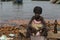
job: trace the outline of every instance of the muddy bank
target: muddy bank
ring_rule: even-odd
[[[9,23],[13,23],[22,24],[28,24],[30,20],[8,20]],[[55,20],[51,20],[45,19],[45,21],[47,24],[49,20],[51,22],[49,23],[54,23]],[[58,24],[60,24],[60,20],[56,20],[58,21]]]

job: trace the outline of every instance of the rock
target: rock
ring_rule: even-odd
[[[50,0],[51,3],[56,3],[57,0]]]
[[[60,4],[60,0],[59,0],[55,3],[57,4]]]

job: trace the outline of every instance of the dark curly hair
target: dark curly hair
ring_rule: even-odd
[[[35,8],[34,6],[33,12],[36,13],[42,14],[42,8],[38,6],[36,6]]]

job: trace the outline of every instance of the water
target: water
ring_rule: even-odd
[[[33,10],[34,7],[36,6],[40,6],[44,9],[43,10],[42,16],[46,19],[60,19],[60,4],[53,4],[48,1],[35,1],[27,0],[23,0],[23,5],[14,5],[13,2],[9,1],[11,2],[2,2],[2,5],[0,1],[0,20],[6,20],[19,19],[29,19],[34,15]]]

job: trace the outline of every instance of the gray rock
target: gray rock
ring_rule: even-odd
[[[57,4],[60,4],[60,0],[59,0],[55,3]]]

